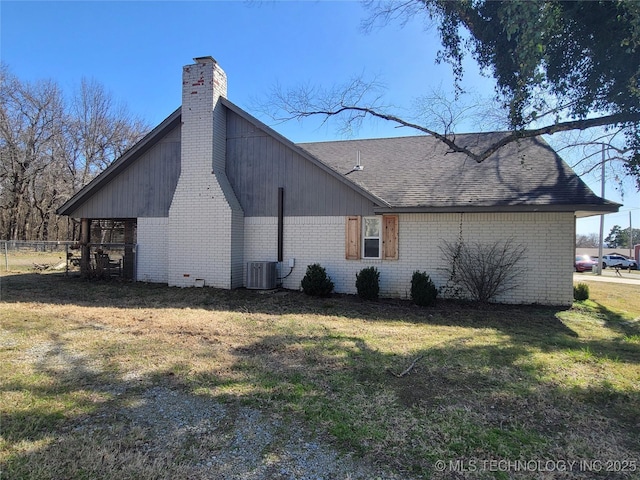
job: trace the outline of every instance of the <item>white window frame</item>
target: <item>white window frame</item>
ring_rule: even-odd
[[[369,216],[367,217],[362,217],[362,229],[361,236],[362,240],[361,253],[361,259],[382,259],[382,217],[380,216]],[[367,240],[373,240],[377,238],[378,244],[378,256],[374,257],[367,256],[365,255],[366,249],[365,250]],[[378,236],[365,236],[366,226],[367,220],[371,219],[376,220],[378,224]]]

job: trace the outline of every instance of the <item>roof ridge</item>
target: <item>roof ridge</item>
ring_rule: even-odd
[[[416,134],[414,135],[406,135],[394,137],[382,137],[370,138],[350,139],[330,140],[303,142],[296,142],[295,145],[320,144],[358,142],[377,141],[400,140],[414,138],[426,138],[437,139],[434,135],[424,134]],[[495,131],[479,132],[473,132],[453,133],[447,134],[457,137],[477,135],[486,136],[500,134],[509,134],[509,130],[493,130]]]

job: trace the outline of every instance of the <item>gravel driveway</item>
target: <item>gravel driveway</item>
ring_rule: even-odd
[[[226,479],[348,479],[399,478],[372,466],[362,464],[347,456],[341,456],[335,450],[319,441],[307,439],[300,429],[280,419],[270,417],[253,408],[245,407],[231,409],[206,399],[196,398],[162,388],[151,388],[142,397],[143,405],[130,413],[137,423],[148,424],[158,438],[180,444],[187,436],[193,436],[215,446],[214,452],[200,461],[196,467],[201,477]]]
[[[77,382],[96,391],[96,401],[103,404],[98,411],[75,420],[49,449],[48,458],[53,462],[65,456],[56,452],[76,451],[77,463],[72,471],[85,472],[91,478],[124,478],[246,480],[274,480],[405,479],[410,477],[389,471],[389,469],[337,451],[329,442],[315,437],[297,421],[234,402],[225,403],[187,392],[179,386],[172,386],[171,377],[153,381],[131,371],[114,383],[98,384],[94,380],[105,373],[97,363],[79,354],[73,354],[47,342],[25,352],[20,360],[39,365],[45,365],[48,372],[64,376],[73,375]],[[98,400],[103,394],[109,400],[105,403]]]
[[[177,467],[177,471],[191,479],[245,479],[249,480],[286,479],[296,480],[345,479],[394,479],[407,478],[348,455],[340,454],[326,442],[306,435],[302,426],[290,421],[266,414],[255,408],[221,404],[205,397],[199,397],[165,387],[153,386],[127,401],[128,406],[113,412],[104,412],[105,421],[125,422],[130,430],[137,429],[142,432],[139,449],[150,462],[180,462],[179,458],[186,456],[190,461]],[[88,425],[75,427],[76,433],[84,429],[95,429],[96,419],[92,418]]]

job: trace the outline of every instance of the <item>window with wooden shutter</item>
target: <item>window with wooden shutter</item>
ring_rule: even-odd
[[[362,259],[380,259],[382,250],[381,247],[381,240],[382,220],[380,216],[368,216],[362,218]]]
[[[346,218],[345,251],[345,258],[349,260],[355,260],[360,259],[360,249],[361,227],[361,220],[359,216],[350,216]]]
[[[388,260],[398,260],[398,215],[384,215],[383,218],[382,236],[383,240],[382,251],[382,258]]]

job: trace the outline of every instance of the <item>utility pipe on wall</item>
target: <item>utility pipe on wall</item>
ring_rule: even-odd
[[[277,261],[282,263],[283,259],[283,227],[284,191],[284,187],[278,187],[278,222],[277,245]]]

